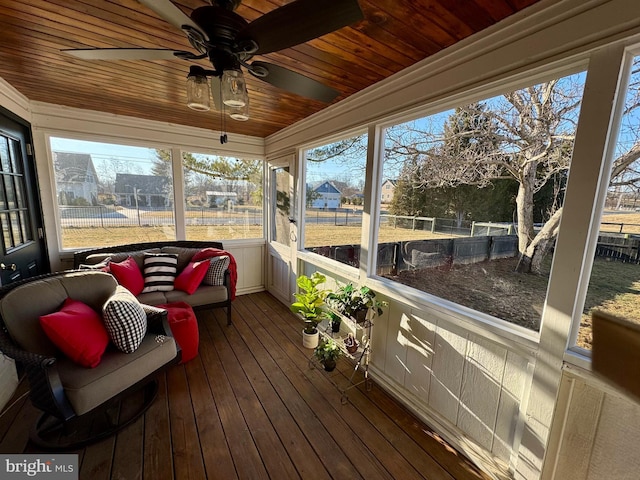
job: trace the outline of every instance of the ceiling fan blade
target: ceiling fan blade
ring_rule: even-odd
[[[251,72],[251,69],[248,71],[258,78],[270,84],[296,94],[313,99],[328,103],[335,99],[339,94],[339,92],[317,81],[280,66],[260,61],[255,61],[251,65],[258,73]],[[266,75],[260,74],[266,71]]]
[[[148,7],[169,23],[182,30],[182,25],[188,25],[201,33],[205,40],[208,40],[206,33],[187,15],[169,0],[137,0],[142,4]]]
[[[179,54],[189,55],[189,52],[176,51],[167,49],[131,48],[106,48],[102,49],[70,49],[61,51],[81,59],[90,60],[170,60],[179,58]]]
[[[259,47],[255,55],[264,54],[288,48],[308,41],[334,31],[351,24],[363,18],[363,14],[356,0],[296,0],[265,14],[252,22],[236,36],[239,44],[247,40],[254,40]]]

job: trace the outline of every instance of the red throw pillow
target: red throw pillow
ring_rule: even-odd
[[[194,293],[202,281],[208,270],[210,260],[205,260],[200,262],[190,262],[176,278],[174,282],[174,288],[185,292],[190,295]]]
[[[48,337],[65,355],[75,362],[85,367],[95,368],[100,362],[103,354],[109,342],[109,336],[99,314],[87,305],[79,301],[67,298],[60,310],[54,313],[41,316],[40,321],[41,326]]]
[[[115,277],[120,285],[121,285],[131,292],[134,296],[138,296],[144,288],[144,278],[136,262],[130,255],[126,260],[118,263],[111,262],[109,265],[111,272]]]
[[[185,302],[173,302],[175,303],[163,304],[157,306],[168,310],[168,321],[173,335],[181,350],[181,363],[187,362],[194,358],[198,355],[199,341],[199,333],[197,320],[191,306]]]

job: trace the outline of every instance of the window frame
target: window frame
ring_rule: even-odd
[[[574,310],[565,353],[565,360],[582,367],[590,369],[592,353],[591,351],[577,345],[577,340],[580,329],[581,319],[589,287],[604,208],[611,178],[611,172],[617,143],[623,117],[627,93],[632,72],[631,71],[634,57],[640,55],[640,45],[625,48],[624,61],[619,71],[621,88],[618,90],[615,102],[611,108],[611,115],[612,119],[607,138],[607,148],[602,163],[602,168],[596,192],[595,201],[593,205],[587,243],[587,247],[582,265],[582,273],[579,281]]]
[[[262,162],[262,181],[264,186],[265,167],[266,163],[263,155],[258,155],[243,151],[219,150],[214,147],[208,149],[199,145],[177,144],[168,144],[151,140],[147,141],[135,138],[82,132],[73,132],[66,130],[48,129],[41,133],[42,145],[46,155],[46,165],[49,177],[49,181],[47,185],[50,189],[49,196],[51,200],[53,218],[55,223],[56,239],[57,244],[56,251],[64,257],[79,249],[78,247],[62,248],[62,237],[60,211],[57,205],[56,185],[51,144],[51,138],[58,138],[123,146],[166,150],[172,153],[173,211],[175,222],[175,232],[176,240],[186,240],[186,226],[184,188],[184,179],[182,169],[182,152],[214,155],[258,161]],[[265,202],[263,194],[262,205],[263,217],[262,236],[250,239],[229,239],[224,243],[234,245],[252,244],[265,241]]]
[[[296,248],[296,255],[298,259],[318,266],[335,274],[349,278],[355,282],[359,281],[359,272],[363,261],[360,257],[360,267],[351,266],[309,251],[305,249],[306,219],[306,191],[307,165],[306,152],[312,149],[332,144],[342,140],[362,135],[367,135],[367,143],[369,139],[369,129],[360,127],[355,128],[299,146],[296,154],[297,168],[297,198],[296,202],[297,212],[300,212],[298,220],[299,227]],[[367,200],[366,189],[368,162],[365,162],[365,190],[364,197],[365,205]],[[362,252],[362,234],[364,227],[364,217],[361,229],[361,242],[360,247]],[[367,148],[367,159],[369,154],[369,148]]]

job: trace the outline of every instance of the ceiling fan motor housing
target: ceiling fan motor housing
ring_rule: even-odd
[[[209,39],[207,43],[208,51],[208,56],[216,71],[220,72],[230,69],[239,69],[240,67],[236,53],[237,49],[236,40],[237,34],[248,25],[247,21],[234,12],[218,6],[207,6],[200,7],[192,11],[191,18],[207,35]]]

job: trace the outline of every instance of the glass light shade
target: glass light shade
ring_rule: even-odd
[[[187,106],[192,109],[198,111],[206,111],[210,110],[210,103],[209,84],[205,76],[195,75],[191,75],[187,77]]]
[[[237,70],[224,70],[221,81],[222,85],[222,100],[225,105],[236,108],[242,107],[246,104],[248,97],[245,80],[241,71]]]
[[[235,120],[240,121],[245,121],[249,120],[249,102],[247,96],[244,106],[240,107],[229,107],[228,112],[230,117]]]

